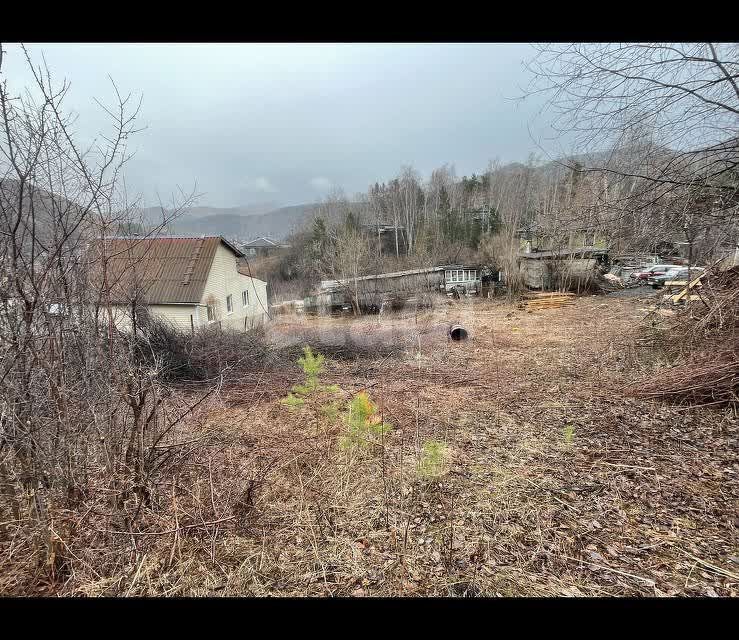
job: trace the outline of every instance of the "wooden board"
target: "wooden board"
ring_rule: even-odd
[[[673,302],[677,303],[684,297],[688,294],[689,290],[696,286],[698,284],[705,274],[703,273],[697,277],[684,288],[675,298]]]

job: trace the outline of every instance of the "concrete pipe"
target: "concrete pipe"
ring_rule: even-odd
[[[468,336],[468,332],[462,325],[458,324],[454,324],[450,326],[449,333],[449,337],[454,341],[462,341],[467,340]]]

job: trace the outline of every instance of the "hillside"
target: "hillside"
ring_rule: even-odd
[[[315,205],[305,204],[278,208],[267,211],[255,212],[253,207],[220,208],[204,206],[188,209],[175,221],[170,225],[169,232],[180,234],[214,234],[246,240],[260,236],[268,236],[282,240],[298,227]],[[148,219],[159,215],[159,209],[152,209],[145,210]]]
[[[23,245],[29,248],[34,238],[39,245],[47,247],[53,245],[61,228],[73,230],[67,238],[65,244],[70,248],[77,243],[87,227],[89,219],[80,224],[80,217],[84,217],[82,208],[79,204],[56,193],[53,194],[36,184],[26,183],[24,188],[23,209],[23,225],[18,229],[13,229],[17,211],[20,182],[11,178],[2,178],[0,182],[0,210],[3,214],[0,220],[0,234],[8,238],[14,235]],[[25,227],[25,223],[33,227],[33,235]],[[33,220],[31,223],[31,212],[33,212]]]

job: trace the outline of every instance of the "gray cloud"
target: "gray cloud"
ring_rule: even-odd
[[[503,44],[409,45],[231,45],[90,45],[55,44],[29,46],[30,53],[38,58],[43,50],[54,77],[72,81],[67,105],[79,113],[77,133],[87,139],[105,129],[105,117],[93,101],[94,96],[108,103],[114,95],[107,76],[111,74],[122,93],[144,94],[140,121],[148,127],[130,143],[137,152],[127,171],[127,183],[151,202],[159,192],[164,197],[179,186],[187,189],[197,181],[203,204],[232,207],[262,200],[266,194],[285,205],[312,201],[336,185],[351,193],[365,190],[370,183],[391,179],[404,163],[413,165],[423,176],[444,162],[455,163],[459,175],[482,171],[490,160],[521,161],[536,148],[528,134],[528,124],[539,105],[512,101],[527,80],[521,62],[532,53],[528,45]],[[2,73],[18,91],[30,81],[18,46],[8,45]]]
[[[321,192],[325,192],[330,190],[332,186],[332,182],[327,178],[322,176],[318,176],[313,178],[309,181],[311,186],[316,190]]]
[[[268,178],[262,176],[255,179],[253,183],[253,187],[255,191],[259,192],[268,193],[274,193],[278,191],[272,184]]]

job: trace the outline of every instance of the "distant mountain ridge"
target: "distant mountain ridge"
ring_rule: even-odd
[[[220,235],[245,241],[262,236],[268,236],[281,241],[300,227],[302,223],[315,208],[316,204],[303,204],[278,208],[264,211],[264,205],[256,205],[249,207],[220,208],[203,206],[187,209],[176,219],[168,225],[168,232],[177,234]],[[161,208],[149,208],[144,211],[145,218],[152,223],[161,218]]]

